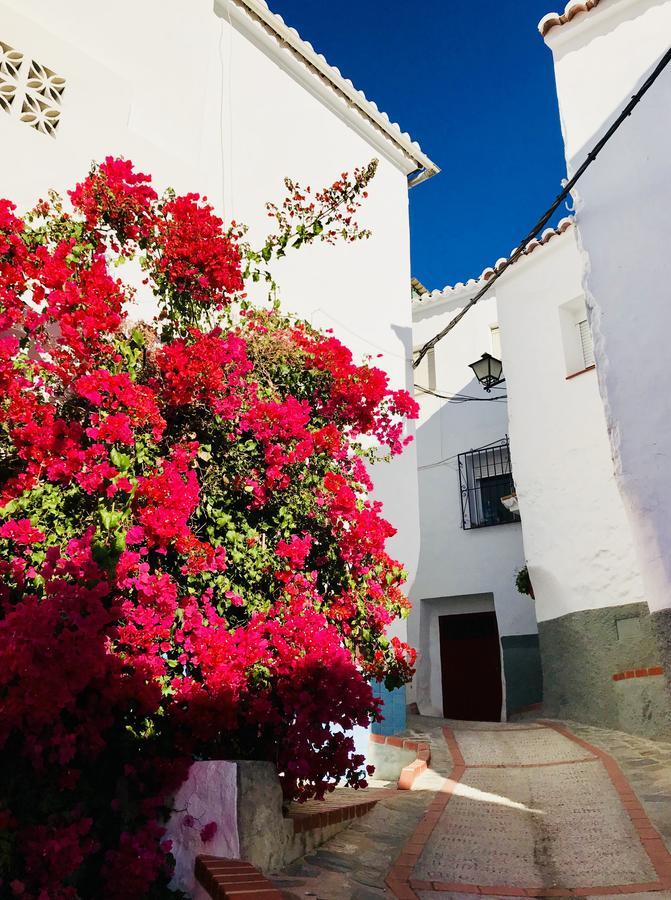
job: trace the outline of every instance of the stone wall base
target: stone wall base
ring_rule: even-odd
[[[645,602],[576,612],[538,624],[543,672],[544,714],[551,717],[566,718],[659,739],[671,739],[671,702],[666,673],[671,672],[671,614],[651,616]]]

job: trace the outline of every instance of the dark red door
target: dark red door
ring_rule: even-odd
[[[443,700],[443,711],[446,718],[476,721],[500,721],[502,701],[500,646],[496,616],[494,612],[440,616],[439,620]]]

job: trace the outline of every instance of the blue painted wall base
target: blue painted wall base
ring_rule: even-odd
[[[388,736],[400,733],[406,729],[406,692],[404,687],[390,691],[386,689],[382,683],[373,681],[372,686],[374,695],[381,698],[383,702],[382,714],[385,720],[372,724],[371,729],[372,733]]]

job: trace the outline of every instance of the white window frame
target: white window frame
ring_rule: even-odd
[[[436,373],[435,348],[431,348],[426,353],[418,367],[413,370],[415,387],[414,392],[416,396],[427,396],[427,390],[422,390],[422,388],[432,391],[436,391]],[[413,350],[413,361],[421,349],[420,345]]]
[[[592,343],[586,304],[584,296],[579,296],[559,306],[558,311],[561,337],[567,377],[575,375],[588,370],[595,366]]]
[[[502,350],[500,328],[499,323],[494,323],[490,325],[490,337],[491,355],[502,361]]]

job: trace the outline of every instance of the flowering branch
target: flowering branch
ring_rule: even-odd
[[[289,180],[290,195],[281,208],[269,207],[279,227],[257,257],[241,244],[243,228],[226,225],[197,194],[157,196],[150,179],[125,160],[107,158],[70,192],[72,211],[55,194],[22,219],[9,201],[0,201],[0,822],[7,837],[0,845],[0,883],[18,897],[78,900],[164,897],[172,869],[162,822],[193,758],[265,758],[276,763],[288,798],[322,796],[340,781],[365,787],[367,773],[348,733],[381,717],[371,680],[393,688],[406,683],[413,673],[414,650],[385,634],[391,621],[408,613],[403,567],[384,550],[394,530],[373,498],[367,464],[373,446],[395,456],[406,446],[405,420],[418,412],[410,395],[390,388],[385,371],[357,363],[338,339],[273,309],[255,310],[243,297],[249,268],[314,240],[358,240],[369,234],[354,221],[376,163],[314,195]],[[158,320],[131,327],[127,322],[135,291],[119,277],[124,261],[137,258],[161,308]],[[212,840],[216,822],[202,828],[201,839]]]
[[[270,273],[262,264],[285,256],[288,247],[296,248],[318,241],[333,245],[339,240],[350,243],[371,237],[371,231],[360,226],[354,217],[368,195],[367,187],[375,175],[379,164],[375,158],[363,168],[356,167],[352,177],[345,171],[338,180],[314,193],[310,187],[302,188],[299,183],[288,177],[284,180],[287,194],[281,206],[271,202],[266,203],[268,216],[275,219],[277,229],[267,237],[261,250],[254,250],[248,246],[245,251],[247,266],[245,276],[255,281],[265,280],[271,285],[271,296],[276,297],[276,285]]]

